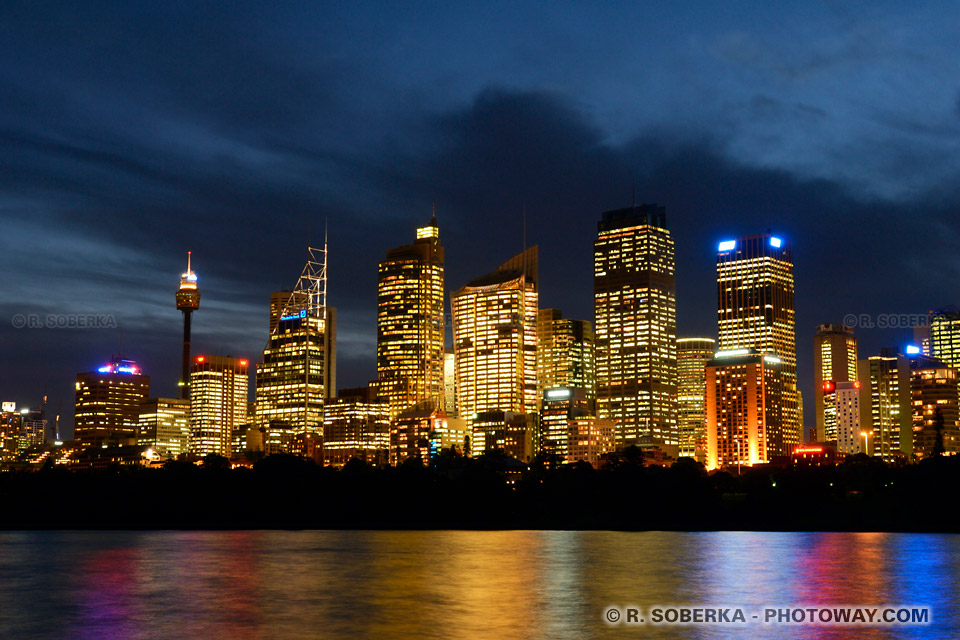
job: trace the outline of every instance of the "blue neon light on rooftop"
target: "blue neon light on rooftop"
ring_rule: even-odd
[[[722,252],[725,251],[729,251],[734,249],[736,245],[736,240],[729,240],[725,241],[719,243],[718,250]]]
[[[306,318],[307,314],[307,310],[302,310],[298,312],[300,313],[280,317],[280,321],[284,321],[296,319],[301,319]]]
[[[771,246],[776,248],[780,248],[782,244],[782,240],[780,238],[776,237],[771,237],[769,242]]]
[[[921,351],[919,347],[914,345],[908,345],[905,350],[907,355],[919,355]]]

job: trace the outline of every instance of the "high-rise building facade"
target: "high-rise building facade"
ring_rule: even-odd
[[[854,454],[866,451],[868,437],[861,428],[860,421],[861,411],[860,407],[861,385],[858,380],[830,383],[834,386],[825,396],[825,404],[832,405],[836,437],[831,441],[836,443],[836,452],[844,454]]]
[[[679,455],[688,457],[701,458],[706,454],[706,364],[715,358],[716,343],[714,339],[692,337],[677,339],[678,383],[678,429]]]
[[[336,389],[336,309],[326,305],[326,244],[323,249],[308,247],[308,260],[296,285],[281,308],[272,296],[271,324],[273,328],[256,371],[256,426],[265,429],[265,450],[270,451],[288,446],[297,433],[322,433],[324,400]]]
[[[592,325],[589,321],[562,318],[562,312],[557,309],[539,309],[537,316],[537,364],[538,396],[542,401],[544,390],[560,387],[576,387],[584,390],[587,398],[593,400],[596,396],[595,351],[594,336]]]
[[[902,457],[910,458],[913,449],[910,366],[908,358],[892,349],[882,349],[879,355],[858,361],[858,378],[861,384],[860,408],[861,412],[860,428],[868,433],[865,453],[879,457],[887,462],[893,462]]]
[[[336,398],[328,398],[324,413],[324,433],[323,452],[325,465],[341,467],[354,457],[371,465],[387,464],[390,444],[389,406],[369,386],[360,388],[340,390]]]
[[[103,444],[132,444],[136,442],[140,406],[149,395],[150,377],[143,374],[141,368],[133,361],[114,357],[109,364],[102,366],[96,371],[78,374],[76,378],[76,391],[74,429],[74,437],[84,446]]]
[[[417,229],[417,237],[413,244],[391,249],[378,267],[378,331],[377,350],[378,394],[388,402],[391,420],[407,409],[428,404],[436,408],[442,406],[444,389],[444,251],[440,241],[435,216],[428,225]]]
[[[707,468],[737,467],[769,462],[775,458],[793,454],[793,443],[786,442],[782,430],[782,362],[778,357],[751,349],[739,349],[728,351],[721,351],[706,365],[706,396]]]
[[[137,444],[143,446],[150,446],[159,455],[164,458],[173,459],[188,451],[190,432],[189,416],[190,412],[190,400],[181,398],[167,398],[160,397],[148,399],[141,404],[138,423]]]
[[[852,328],[842,324],[824,324],[818,326],[814,338],[814,360],[815,382],[814,391],[816,418],[816,441],[821,442],[836,442],[838,438],[837,430],[836,402],[824,402],[825,393],[831,393],[839,382],[851,382],[857,380],[857,342]]]
[[[664,207],[645,204],[624,209],[605,212],[598,224],[598,234],[594,244],[594,294],[597,392],[597,413],[600,418],[615,421],[617,446],[624,447],[645,440],[672,445],[677,445],[677,371],[675,253],[674,241],[667,227]]]
[[[17,411],[15,402],[3,402],[0,414],[0,461],[7,461],[15,459],[18,453],[18,437],[21,427],[22,417],[21,413]]]
[[[232,437],[235,430],[248,423],[248,412],[247,408],[249,379],[248,360],[222,356],[198,355],[191,366],[190,427],[189,450],[200,457],[211,453],[229,457],[232,452]]]
[[[719,244],[717,264],[718,304],[718,351],[729,351],[743,349],[752,349],[779,357],[783,387],[782,396],[782,436],[787,456],[802,440],[801,407],[797,384],[793,262],[790,242],[769,234],[761,234],[724,241]]]
[[[936,455],[938,446],[942,455],[956,455],[960,450],[960,411],[958,407],[958,383],[957,370],[937,359],[920,356],[911,359],[911,392],[913,443],[913,458],[918,461]]]
[[[930,322],[929,329],[932,356],[940,360],[945,364],[960,370],[960,310],[954,307],[930,311],[929,318]]]
[[[533,246],[506,262],[493,272],[470,282],[452,293],[451,298],[456,375],[457,407],[460,416],[470,419],[473,414],[494,411],[536,414],[538,406],[536,368],[536,318],[538,306],[537,273],[537,247]]]

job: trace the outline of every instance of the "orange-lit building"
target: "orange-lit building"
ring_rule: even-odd
[[[782,380],[781,415],[771,439],[777,443],[778,455],[789,455],[793,448],[802,442],[802,405],[797,384],[793,259],[790,241],[768,234],[760,234],[723,241],[719,244],[717,257],[718,317],[718,351],[732,351],[747,348],[777,357]]]
[[[720,351],[706,366],[706,412],[707,469],[745,466],[770,462],[776,457],[789,456],[796,444],[785,442],[782,431],[782,378],[779,358],[749,349]]]
[[[937,431],[939,427],[944,455],[956,455],[960,449],[960,429],[957,424],[960,417],[958,409],[958,379],[957,370],[936,359],[921,356],[911,359],[911,386],[913,437],[913,453],[915,461],[933,456],[937,440]]]

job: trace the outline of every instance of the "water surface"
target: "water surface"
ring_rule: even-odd
[[[407,532],[341,531],[126,532],[0,532],[0,637],[47,638],[575,638],[604,637],[707,638],[960,638],[960,536],[865,533],[448,531]],[[767,606],[876,604],[925,605],[934,609],[930,626],[848,629],[822,626],[608,626],[602,619],[607,607],[678,605],[737,606],[760,611]]]

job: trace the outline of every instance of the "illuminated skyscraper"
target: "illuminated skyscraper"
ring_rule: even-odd
[[[181,454],[187,452],[190,433],[189,417],[190,411],[190,400],[177,398],[152,398],[145,401],[140,408],[138,425],[137,444],[152,447],[157,454],[164,458],[174,459]]]
[[[74,437],[84,446],[104,444],[134,444],[136,440],[140,406],[149,395],[150,380],[133,361],[114,357],[109,364],[100,367],[97,371],[77,374],[76,391]]]
[[[417,229],[417,237],[413,244],[391,249],[378,267],[378,336],[377,347],[378,395],[389,403],[391,420],[409,408],[429,405],[434,408],[442,408],[444,387],[444,251],[439,239],[435,216],[428,225]]]
[[[832,442],[836,442],[836,449],[837,453],[854,454],[862,452],[867,453],[867,436],[861,436],[862,430],[860,426],[860,392],[861,386],[859,381],[839,381],[832,384],[833,388],[825,393],[825,404],[832,404],[836,437]]]
[[[389,406],[381,399],[377,398],[374,390],[368,387],[341,390],[336,398],[329,398],[325,407],[323,452],[325,465],[341,467],[351,459],[356,458],[372,465],[387,464],[390,444]]]
[[[718,296],[718,350],[727,351],[747,348],[774,355],[781,360],[780,370],[783,384],[782,407],[782,435],[787,456],[802,440],[801,411],[797,386],[794,299],[794,285],[792,252],[789,242],[768,234],[761,234],[721,242],[718,249],[717,270]]]
[[[594,292],[596,348],[597,416],[615,421],[617,445],[623,447],[640,442],[641,438],[662,444],[677,445],[677,371],[675,253],[674,242],[667,227],[664,207],[645,204],[629,208],[605,212],[598,226],[598,234],[594,246]]]
[[[292,436],[301,433],[322,433],[324,400],[336,387],[336,309],[326,306],[326,265],[327,251],[325,242],[323,249],[308,247],[308,260],[294,289],[283,306],[256,370],[256,427],[265,429],[265,450],[270,451],[288,446]]]
[[[195,358],[191,368],[190,429],[189,450],[193,453],[202,456],[213,453],[228,457],[232,454],[232,433],[248,422],[247,404],[248,400],[249,371],[248,360],[222,356],[200,355]]]
[[[929,333],[931,341],[932,355],[947,365],[960,370],[960,310],[954,307],[930,312],[930,320]]]
[[[714,358],[716,344],[714,340],[709,338],[679,338],[677,342],[678,376],[678,419],[679,455],[689,457],[703,458],[706,447],[705,413],[706,409],[706,364]]]
[[[775,457],[792,455],[794,443],[786,442],[782,430],[782,385],[781,360],[775,356],[760,353],[753,349],[738,349],[730,351],[721,351],[706,365],[706,409],[707,469],[747,466],[771,461]]]
[[[499,411],[537,414],[536,343],[536,317],[538,306],[537,275],[537,247],[533,246],[506,262],[491,273],[472,281],[452,293],[451,298],[456,373],[457,405],[460,416],[467,418],[478,412]]]
[[[15,402],[3,402],[0,414],[0,461],[8,461],[16,458],[18,451],[18,435],[21,429],[22,415],[17,411]]]
[[[192,312],[199,308],[200,300],[200,294],[197,283],[197,277],[191,268],[191,252],[188,250],[188,262],[187,271],[181,275],[180,287],[176,294],[176,300],[177,308],[182,311],[184,320],[183,346],[181,376],[179,383],[181,390],[181,398],[189,398],[189,376],[191,341],[191,322]]]
[[[880,354],[858,361],[858,378],[861,383],[860,422],[861,430],[869,433],[868,454],[882,458],[885,462],[893,462],[903,455],[909,459],[913,451],[910,366],[908,358],[892,349],[883,349]]]
[[[816,442],[834,442],[838,441],[837,422],[837,403],[832,401],[825,404],[824,400],[825,394],[834,393],[837,384],[841,382],[851,382],[857,380],[857,342],[852,328],[841,324],[825,324],[818,326],[814,338],[815,399],[816,415]]]
[[[913,444],[913,456],[915,460],[921,460],[933,456],[937,446],[937,430],[940,430],[940,443],[943,455],[956,455],[960,450],[960,410],[958,410],[958,381],[957,370],[934,358],[919,356],[910,359]]]
[[[587,398],[593,400],[596,396],[595,348],[592,324],[588,321],[567,319],[563,318],[560,309],[539,309],[537,317],[537,363],[538,397],[542,402],[544,390],[560,387],[576,387],[583,390]]]

